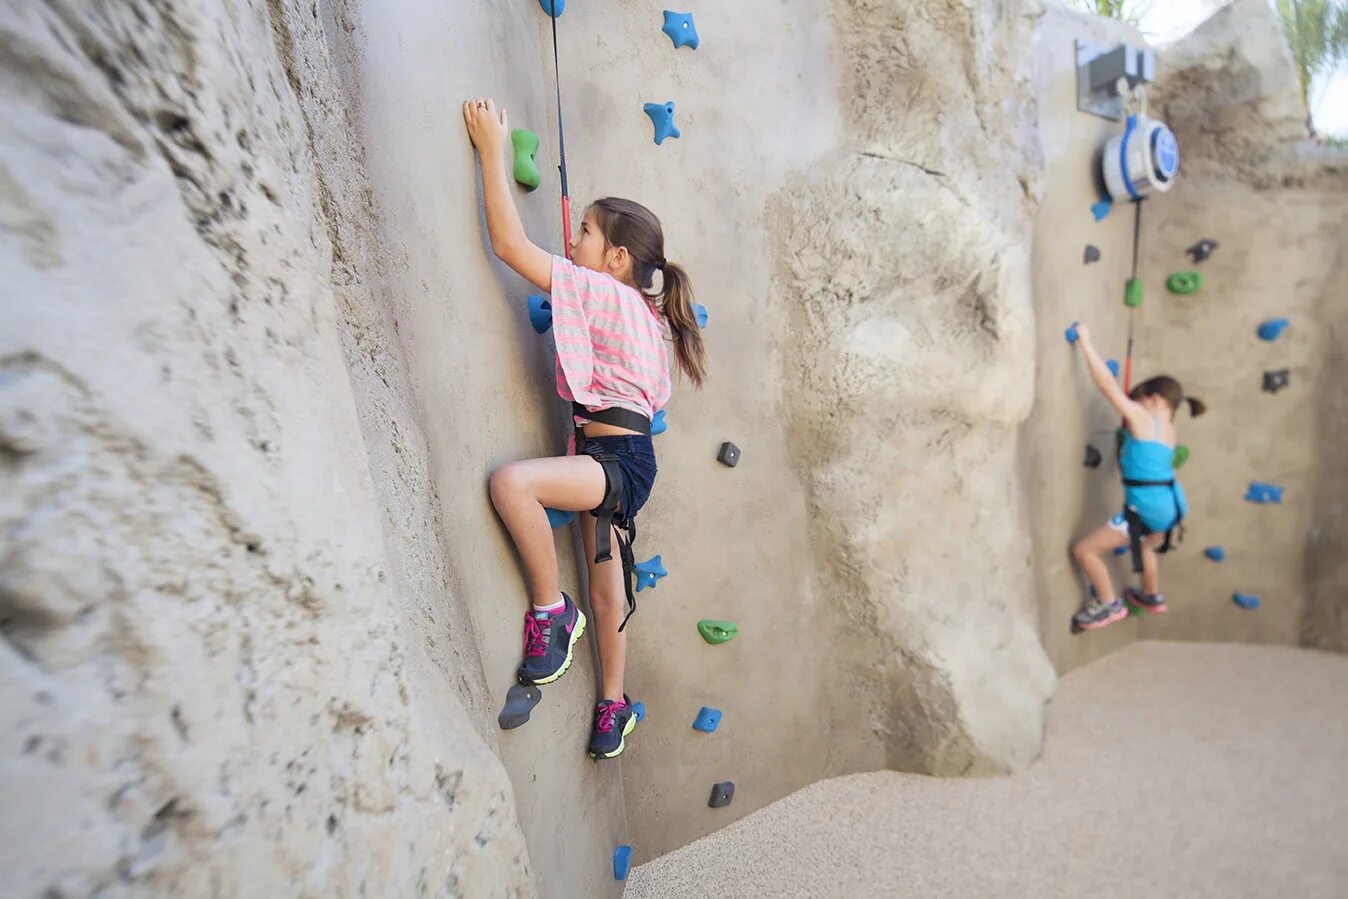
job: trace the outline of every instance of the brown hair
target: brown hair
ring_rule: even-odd
[[[649,209],[631,200],[607,197],[595,201],[589,208],[593,211],[600,231],[608,245],[625,247],[632,260],[632,278],[642,292],[656,301],[671,330],[679,368],[700,388],[706,376],[705,350],[694,311],[691,279],[684,268],[665,259],[663,230],[658,219]],[[659,292],[651,293],[655,271],[662,273],[662,283]]]
[[[1191,417],[1198,417],[1206,411],[1206,406],[1201,400],[1185,395],[1181,383],[1174,378],[1167,375],[1163,375],[1150,378],[1135,386],[1128,396],[1136,402],[1148,396],[1162,396],[1173,410],[1177,410],[1182,402],[1189,403]]]

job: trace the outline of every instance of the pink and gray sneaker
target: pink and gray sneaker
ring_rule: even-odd
[[[1146,611],[1150,613],[1164,613],[1168,610],[1163,593],[1146,593],[1136,588],[1130,587],[1125,589],[1125,597],[1129,605]]]
[[[573,658],[575,644],[584,632],[587,619],[570,598],[563,592],[563,608],[551,613],[531,608],[525,615],[524,658],[517,672],[519,680],[524,684],[545,685],[556,681],[568,670]]]
[[[637,719],[630,699],[625,693],[621,701],[603,700],[596,705],[595,719],[588,753],[595,759],[610,759],[619,756],[625,750],[625,738],[636,727]]]

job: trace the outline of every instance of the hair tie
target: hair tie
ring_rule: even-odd
[[[662,272],[669,265],[666,259],[662,257],[659,261],[658,267]]]

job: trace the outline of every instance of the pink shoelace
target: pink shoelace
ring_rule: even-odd
[[[548,644],[553,616],[540,620],[531,613],[526,614],[525,639],[525,654],[529,657],[539,657],[545,654]]]
[[[610,733],[613,728],[616,715],[620,712],[626,710],[627,706],[626,702],[614,702],[606,705],[602,704],[599,707],[597,726],[598,731],[602,733]]]

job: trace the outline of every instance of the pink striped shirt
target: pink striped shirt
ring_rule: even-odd
[[[563,257],[553,257],[551,296],[554,335],[557,353],[556,375],[558,392],[563,400],[575,401],[591,409],[624,408],[652,418],[668,401],[671,391],[664,322],[657,310],[641,293],[605,274],[578,266]]]

